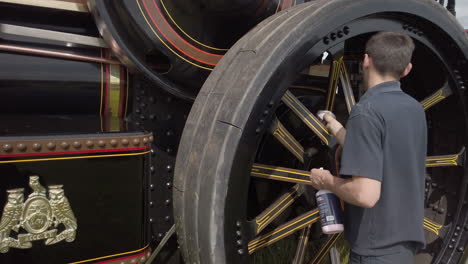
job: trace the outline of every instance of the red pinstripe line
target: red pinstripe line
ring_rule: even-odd
[[[143,5],[153,24],[159,31],[169,43],[170,43],[178,50],[188,57],[192,59],[203,63],[208,65],[215,66],[217,65],[215,64],[209,63],[195,58],[189,55],[177,46],[170,40],[168,38],[164,33],[159,27],[155,21],[151,13],[150,13],[144,0],[142,0]]]
[[[183,42],[197,50],[208,55],[211,55],[219,57],[223,57],[225,55],[221,55],[207,52],[200,49],[199,49],[188,42],[179,35],[170,25],[167,21],[162,13],[162,12],[159,7],[156,3],[155,0],[152,0],[152,1],[154,5],[165,22],[178,38],[182,40]]]
[[[88,150],[76,151],[56,152],[36,153],[15,154],[4,155],[0,155],[0,158],[16,157],[37,156],[63,155],[81,154],[92,153],[99,153],[114,152],[133,151],[144,150],[149,148],[149,146],[145,147],[129,148],[109,149]]]

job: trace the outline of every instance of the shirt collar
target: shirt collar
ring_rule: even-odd
[[[373,95],[387,92],[400,91],[401,91],[401,85],[399,81],[387,81],[374,86],[367,91],[365,93],[361,98],[360,100],[363,100]]]

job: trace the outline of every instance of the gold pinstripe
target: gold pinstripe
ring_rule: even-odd
[[[285,168],[266,167],[265,167],[258,164],[254,164],[253,166],[253,170],[255,168],[271,170],[283,172],[294,174],[306,176],[310,176],[310,174],[306,173],[302,173],[297,171],[289,170]]]
[[[288,149],[302,162],[304,161],[303,158],[304,151],[302,146],[300,144],[285,128],[279,121],[276,121],[277,126],[273,133],[273,137],[274,135],[280,142],[284,144],[287,149]]]
[[[336,234],[331,237],[315,256],[315,258],[309,263],[312,264],[316,264],[321,263],[321,262],[326,254],[335,244],[338,240],[339,239],[342,237],[343,233],[338,233],[340,234]]]
[[[305,216],[300,219],[285,226],[278,230],[274,230],[274,231],[249,242],[248,247],[249,254],[253,253],[256,250],[262,247],[270,245],[286,236],[290,235],[291,234],[305,226],[309,225],[317,221],[320,217],[316,217],[310,220],[303,224],[298,226],[271,240],[267,239],[279,233],[285,229],[303,220],[316,214],[318,214],[317,210],[314,211],[314,212]]]
[[[306,113],[308,113],[308,117],[309,117],[315,121],[316,123],[322,130],[325,134],[330,135],[326,129],[321,125],[320,121],[315,118],[311,112],[307,109],[288,91],[287,91],[282,100],[309,126],[321,139],[326,145],[330,144],[326,136],[319,130],[308,120],[306,116],[302,115],[302,114],[299,109],[298,109],[294,106],[296,105],[301,108]]]

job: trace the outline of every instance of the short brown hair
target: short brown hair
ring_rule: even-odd
[[[402,75],[406,67],[410,63],[415,46],[413,40],[408,35],[394,32],[382,32],[372,36],[367,43],[365,52],[370,56],[377,71],[383,75],[391,75],[398,78]]]

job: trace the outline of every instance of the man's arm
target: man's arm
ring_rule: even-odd
[[[328,170],[313,169],[311,173],[311,181],[313,187],[319,190],[323,189],[328,190],[336,194],[341,199],[348,203],[361,207],[368,208],[373,208],[380,198],[381,188],[381,182],[373,179],[362,177],[357,177],[355,176],[350,179],[345,179],[333,176]]]
[[[344,146],[344,143],[346,135],[346,130],[341,123],[338,122],[333,116],[329,114],[325,114],[324,117],[324,121],[326,122],[326,126],[328,130],[333,136],[341,146]]]

